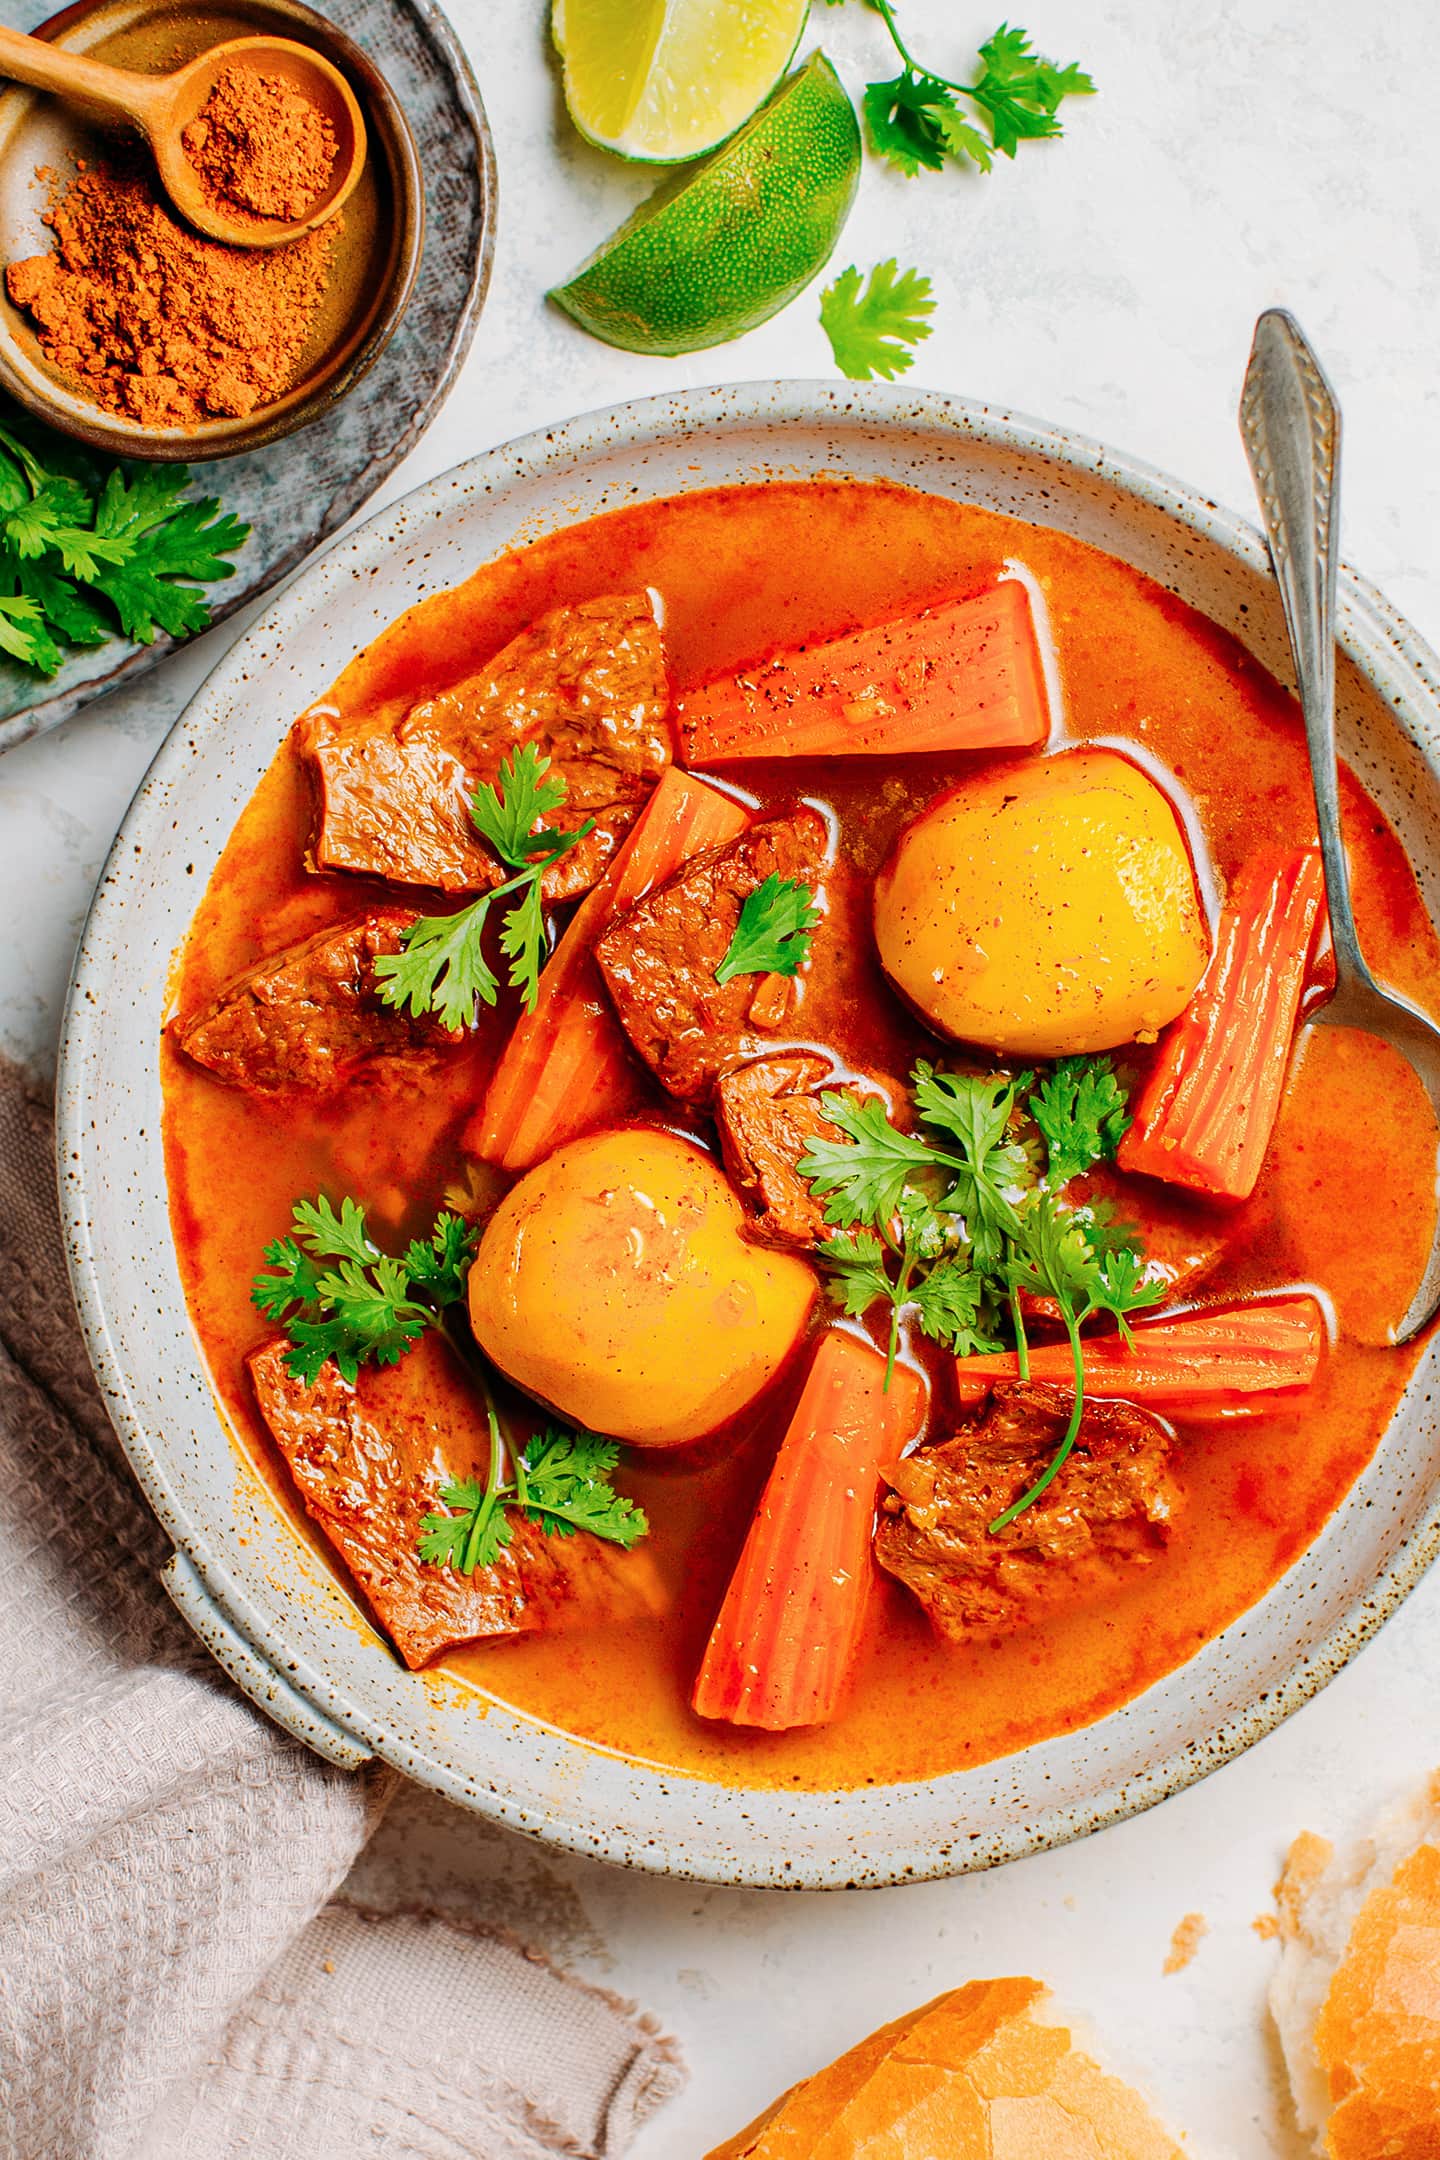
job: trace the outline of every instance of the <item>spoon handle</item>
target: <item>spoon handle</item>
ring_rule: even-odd
[[[1334,626],[1337,588],[1340,413],[1323,370],[1291,314],[1272,308],[1258,319],[1241,401],[1240,424],[1265,522],[1270,555],[1290,637],[1309,752],[1337,973],[1337,996],[1374,983],[1356,939],[1341,821],[1336,747]]]
[[[147,113],[163,80],[112,66],[0,24],[0,78],[8,78],[51,93],[105,120],[125,119],[143,127]]]

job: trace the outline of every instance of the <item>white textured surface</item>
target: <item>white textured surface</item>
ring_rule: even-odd
[[[1440,164],[1426,119],[1440,90],[1433,0],[1395,0],[1380,18],[1330,0],[1210,0],[1188,11],[1137,0],[1029,0],[1019,13],[1043,48],[1089,65],[1104,95],[1074,112],[1064,144],[1030,149],[987,179],[894,177],[870,165],[838,262],[897,253],[934,274],[941,313],[917,372],[923,381],[1085,428],[1243,507],[1250,499],[1233,413],[1254,313],[1277,300],[1294,307],[1326,359],[1347,411],[1346,551],[1433,640],[1440,640]],[[1325,1694],[1247,1757],[1143,1819],[984,1878],[863,1896],[794,1897],[707,1891],[555,1860],[423,1801],[409,1829],[444,1848],[457,1873],[494,1875],[497,1914],[661,2015],[686,2045],[694,2082],[637,2148],[640,2160],[690,2160],[791,2080],[926,1993],[982,1973],[1032,1969],[1092,2017],[1118,2065],[1142,2074],[1195,2154],[1230,2160],[1297,2151],[1274,2092],[1260,2004],[1273,1953],[1250,1930],[1295,1828],[1346,1829],[1439,1759],[1440,1583],[1432,1580]],[[608,351],[544,308],[539,296],[617,222],[646,184],[565,133],[536,0],[451,7],[481,77],[501,160],[501,228],[492,298],[467,369],[445,413],[385,492],[392,495],[480,448],[574,411],[685,383],[830,372],[811,297],[739,345],[669,363]],[[0,1048],[49,1063],[70,950],[115,825],[162,732],[220,647],[211,639],[120,698],[0,762]],[[1002,11],[907,0],[905,16],[920,54],[957,69]],[[852,84],[888,71],[879,26],[852,0],[812,24]],[[1189,1910],[1205,1912],[1211,1929],[1186,1973],[1160,1977],[1171,1928]]]

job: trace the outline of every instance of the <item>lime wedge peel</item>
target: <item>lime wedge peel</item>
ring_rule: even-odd
[[[769,94],[794,55],[806,17],[809,0],[553,0],[552,33],[563,62],[564,92],[570,116],[581,133],[598,146],[632,160],[665,163],[685,161],[707,153],[731,136]]]
[[[860,133],[852,105],[828,58],[816,51],[734,137],[700,167],[665,184],[550,297],[592,335],[613,345],[647,354],[676,355],[727,342],[774,316],[818,274],[833,252],[857,191],[861,161]]]

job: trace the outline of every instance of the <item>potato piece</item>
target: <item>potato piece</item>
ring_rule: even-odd
[[[1109,749],[1082,749],[977,777],[934,803],[903,831],[875,887],[875,930],[882,964],[896,985],[940,1032],[1009,1056],[1046,1057],[1108,1049],[1139,1038],[1149,1040],[1187,1004],[1208,962],[1208,936],[1185,838],[1170,800],[1143,770]]]
[[[515,1383],[571,1420],[639,1446],[671,1447],[711,1433],[743,1409],[778,1370],[798,1340],[816,1294],[816,1276],[804,1262],[746,1240],[744,1209],[721,1171],[698,1146],[673,1134],[641,1127],[596,1134],[563,1147],[527,1174],[508,1194],[488,1224],[469,1278],[470,1317],[480,1346]]]

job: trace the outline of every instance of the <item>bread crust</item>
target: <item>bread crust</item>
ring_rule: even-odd
[[[970,1983],[885,2026],[782,2098],[746,2130],[713,2151],[707,2160],[923,2160],[950,2160],[1182,2160],[1181,2150],[1165,2133],[1138,2094],[1075,2046],[1067,2027],[1042,2015],[1048,1991],[1034,1978],[1012,1977]]]

